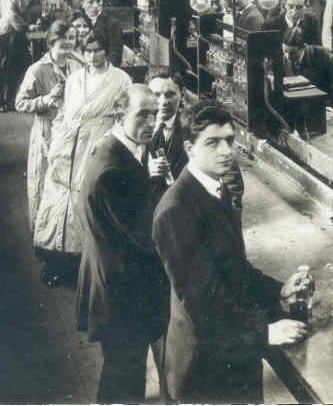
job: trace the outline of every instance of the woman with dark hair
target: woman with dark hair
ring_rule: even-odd
[[[86,15],[80,12],[74,12],[71,18],[71,23],[72,27],[76,30],[76,42],[75,47],[73,51],[73,55],[78,58],[85,64],[84,55],[84,43],[87,37],[91,31],[92,27],[90,22]]]
[[[44,258],[46,265],[42,276],[51,288],[61,283],[67,284],[75,282],[78,269],[82,243],[83,232],[76,204],[77,196],[84,178],[87,159],[94,146],[107,130],[111,128],[114,122],[114,103],[116,96],[126,88],[131,82],[130,77],[123,71],[112,66],[106,59],[105,45],[102,39],[89,34],[84,45],[84,55],[87,66],[72,74],[66,81],[63,106],[53,125],[50,150],[48,158],[49,165],[46,175],[44,191],[37,218],[34,243],[38,250],[40,257]]]
[[[120,22],[115,18],[112,8],[103,6],[103,0],[82,0],[82,10],[89,20],[96,34],[103,37],[105,42],[105,50],[108,61],[117,67],[121,66],[123,49],[123,33]]]
[[[49,146],[52,121],[55,117],[62,100],[63,90],[65,80],[68,75],[81,67],[79,63],[69,58],[69,54],[73,48],[72,40],[69,37],[73,35],[71,26],[66,24],[63,20],[57,20],[51,26],[47,35],[47,43],[49,50],[41,59],[29,67],[27,71],[16,98],[16,111],[24,113],[34,113],[35,117],[31,132],[28,158],[27,181],[27,186],[30,224],[32,232],[34,230],[37,213],[44,186],[44,178],[47,167],[47,157]]]

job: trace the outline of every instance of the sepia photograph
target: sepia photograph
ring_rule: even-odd
[[[243,404],[248,405],[333,404],[333,0],[0,0],[0,301],[0,405],[129,404]]]

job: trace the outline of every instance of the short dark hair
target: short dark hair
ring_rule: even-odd
[[[302,28],[297,27],[299,28],[289,28],[287,29],[283,38],[283,44],[287,45],[288,46],[292,46],[300,48],[302,48],[305,46],[304,33],[302,29]]]
[[[208,126],[214,124],[222,126],[229,123],[233,128],[233,122],[231,114],[226,110],[222,103],[212,100],[202,100],[185,109],[182,113],[181,121],[182,121],[184,139],[194,143],[198,137],[199,133],[204,130]]]
[[[105,50],[106,52],[107,48],[107,47],[105,39],[103,35],[97,35],[93,32],[90,32],[85,39],[85,40],[82,46],[83,50],[85,51],[88,45],[93,43],[96,42],[100,45],[101,49]]]
[[[148,76],[146,80],[146,84],[150,83],[153,79],[159,78],[164,79],[169,79],[169,78],[178,86],[180,91],[182,91],[184,87],[184,83],[183,79],[181,75],[178,71],[166,70],[167,71],[162,71]]]
[[[48,30],[47,35],[47,45],[50,50],[56,41],[60,39],[64,39],[67,32],[71,27],[71,25],[67,23],[68,22],[62,19],[58,19],[53,22]]]
[[[90,20],[87,16],[87,15],[82,12],[76,11],[74,12],[73,12],[71,16],[70,21],[71,24],[75,21],[79,19],[83,19],[87,25],[90,29],[93,29],[93,27]]]

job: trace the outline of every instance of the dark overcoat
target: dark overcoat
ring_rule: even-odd
[[[83,221],[86,233],[79,275],[77,301],[77,317],[79,330],[88,331],[90,341],[99,340],[106,334],[116,343],[123,343],[127,340],[134,341],[156,339],[160,334],[160,278],[162,271],[159,260],[154,250],[151,236],[152,212],[149,197],[150,186],[148,173],[121,142],[111,134],[107,134],[97,147],[87,167],[87,175],[80,194]]]
[[[225,187],[222,201],[212,197],[185,167],[177,180],[165,193],[155,211],[153,227],[153,238],[163,263],[171,284],[171,313],[166,346],[166,374],[169,392],[172,398],[183,402],[254,403],[262,403],[261,358],[268,345],[268,309],[278,306],[281,283],[270,278],[251,266],[246,257],[239,218],[233,210],[229,193]]]
[[[241,28],[245,29],[249,31],[259,31],[261,30],[264,23],[264,19],[261,13],[257,8],[254,4],[248,7],[238,16],[237,23],[236,25]]]

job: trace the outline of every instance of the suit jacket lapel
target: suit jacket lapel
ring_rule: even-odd
[[[141,174],[146,172],[145,168],[138,161],[123,143],[116,137],[112,133],[109,135],[107,135],[108,139],[108,146],[112,147],[113,153],[117,154],[119,166],[125,169],[139,171]]]
[[[232,209],[231,198],[227,188],[224,189],[223,197],[220,201],[208,193],[205,189],[192,175],[185,167],[178,180],[185,183],[189,194],[193,196],[193,200],[197,203],[204,216],[208,219],[211,218],[212,223],[219,222],[225,233],[233,242],[235,247],[237,247],[241,255],[244,256],[244,247],[242,233],[239,225],[237,225],[237,221]]]
[[[176,117],[174,129],[168,143],[169,144],[166,153],[167,151],[167,156],[168,160],[171,165],[179,159],[179,157],[183,152],[183,136],[182,138],[180,123],[178,117]]]

